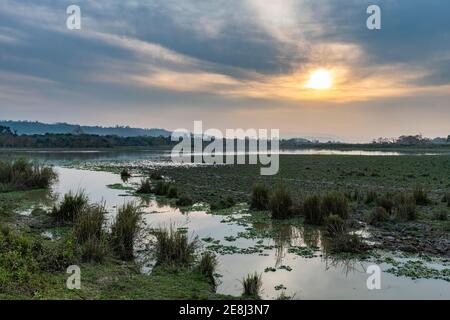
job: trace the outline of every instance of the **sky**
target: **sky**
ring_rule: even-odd
[[[135,127],[154,127],[172,130],[180,128],[193,129],[193,120],[202,120],[205,128],[231,128],[279,129],[282,137],[320,137],[351,142],[364,142],[379,137],[395,137],[405,134],[422,134],[429,137],[450,135],[450,1],[444,0],[146,0],[83,0],[0,0],[0,119],[79,123],[89,125],[129,125]],[[66,8],[73,3],[81,8],[81,30],[68,30]],[[381,7],[381,30],[369,30],[366,25],[368,6],[373,4]],[[308,83],[316,70],[325,70],[333,84],[327,89],[311,88]]]

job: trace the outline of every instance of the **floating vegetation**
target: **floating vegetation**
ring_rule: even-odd
[[[278,291],[280,290],[284,290],[288,289],[282,284],[280,284],[274,287],[274,289]]]
[[[288,249],[288,252],[291,253],[295,254],[304,258],[313,258],[317,256],[315,253],[320,250],[319,249],[318,247],[311,247],[297,246],[293,246]]]
[[[444,280],[450,282],[450,269],[446,268],[441,270],[431,268],[425,265],[423,261],[419,260],[409,260],[403,263],[398,263],[394,266],[386,270],[386,272],[391,273],[397,276],[403,276],[411,278],[415,280],[423,278],[424,279],[437,279]]]

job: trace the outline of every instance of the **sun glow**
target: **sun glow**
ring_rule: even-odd
[[[313,72],[310,77],[307,84],[306,83],[306,88],[315,89],[327,89],[331,88],[332,84],[332,77],[330,72],[324,69],[320,69]]]

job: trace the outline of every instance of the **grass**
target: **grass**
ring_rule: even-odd
[[[48,188],[57,177],[57,176],[53,169],[50,167],[31,162],[23,158],[11,161],[0,161],[0,192],[5,192]]]
[[[88,198],[84,192],[85,191],[79,191],[76,193],[70,192],[64,195],[64,197],[60,204],[54,206],[51,212],[51,215],[56,222],[65,223],[70,223],[74,222],[77,218],[83,211],[87,210],[89,205]]]
[[[217,258],[215,254],[209,251],[205,251],[202,255],[198,264],[198,269],[201,274],[205,276],[214,288],[216,287],[215,273],[216,267],[217,269],[218,262]]]
[[[307,196],[303,203],[303,208],[302,212],[304,216],[306,224],[307,223],[317,225],[322,225],[326,218],[323,214],[321,204],[321,200],[319,196],[317,195],[310,195],[308,196]]]
[[[284,185],[283,183],[279,183],[271,194],[269,202],[269,208],[271,212],[272,219],[287,219],[291,217],[293,212],[292,208],[293,202],[291,194]]]
[[[106,235],[104,231],[104,226],[106,210],[104,205],[95,205],[88,208],[79,214],[75,220],[73,231],[75,240],[80,249],[81,258],[84,262],[88,262],[92,261],[101,263],[107,254],[107,248]]]
[[[194,203],[193,202],[192,198],[186,195],[181,195],[176,201],[176,205],[182,207],[190,206]]]
[[[413,196],[417,205],[426,205],[430,204],[431,201],[430,200],[427,192],[423,186],[418,184],[419,185],[416,185],[413,191]]]
[[[150,179],[142,179],[138,188],[136,192],[139,194],[148,194],[152,193],[153,190],[152,185]]]
[[[262,284],[262,277],[256,273],[252,274],[250,274],[245,277],[242,281],[243,292],[242,295],[245,298],[260,299],[261,290]]]
[[[250,208],[254,210],[267,210],[269,206],[269,197],[270,193],[268,188],[263,184],[262,183],[258,183],[253,186],[251,196]]]
[[[125,181],[126,181],[132,176],[130,172],[125,168],[121,170],[120,175],[122,180]]]
[[[334,192],[326,193],[321,200],[321,207],[322,215],[326,217],[330,215],[338,215],[343,219],[347,219],[349,210],[349,206],[347,198],[342,193]]]
[[[111,228],[111,245],[115,254],[123,260],[128,261],[133,260],[134,256],[134,244],[139,232],[141,215],[138,207],[132,203],[127,203],[119,208],[114,222]]]
[[[346,228],[346,223],[345,221],[341,216],[332,214],[333,215],[329,215],[326,219],[326,223],[327,231],[329,235],[337,235],[337,234],[345,232]]]
[[[349,233],[344,231],[345,232],[338,232],[334,234],[330,239],[329,249],[333,254],[346,253],[358,254],[366,251],[369,249],[368,245],[364,243],[361,237],[357,234],[353,233]]]
[[[395,211],[396,217],[400,220],[405,221],[409,221],[416,220],[417,216],[416,205],[417,201],[415,197],[407,194],[398,194],[396,198],[395,199]]]
[[[157,265],[162,265],[174,269],[182,268],[191,266],[195,259],[195,252],[199,245],[198,239],[189,240],[188,235],[185,233],[175,229],[173,225],[169,228],[156,230],[155,233],[156,239],[155,256]]]
[[[371,211],[368,218],[368,223],[374,225],[380,223],[389,221],[390,217],[389,213],[384,207],[378,206]]]

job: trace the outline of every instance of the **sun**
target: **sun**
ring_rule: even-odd
[[[306,88],[315,89],[322,89],[322,90],[331,88],[332,86],[332,78],[331,74],[328,70],[322,69],[318,69],[311,74],[307,84],[306,83]]]

